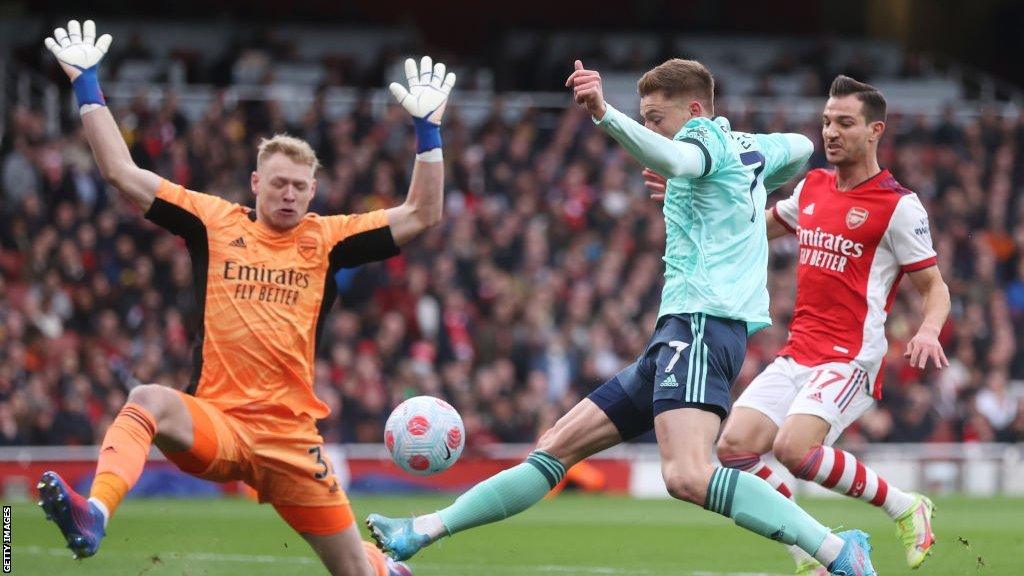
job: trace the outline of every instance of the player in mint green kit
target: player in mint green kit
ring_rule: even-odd
[[[654,429],[658,440],[665,483],[671,495],[733,519],[736,524],[762,536],[801,547],[838,576],[874,576],[866,533],[855,530],[834,534],[760,478],[738,470],[713,466],[711,453],[721,425],[730,408],[729,390],[743,363],[748,335],[769,325],[767,281],[766,193],[797,175],[814,148],[806,137],[794,134],[749,134],[732,132],[725,118],[713,118],[713,76],[696,61],[672,59],[646,73],[638,83],[644,126],[604,103],[600,75],[577,62],[565,86],[573,88],[575,101],[589,110],[596,124],[649,169],[667,179],[664,209],[666,222],[665,283],[655,334],[637,360],[580,402],[543,435],[527,460],[476,485],[444,510],[418,517],[393,519],[373,514],[366,521],[382,549],[397,559],[407,559],[428,544],[444,536],[509,517],[539,502],[573,464],[595,453]]]

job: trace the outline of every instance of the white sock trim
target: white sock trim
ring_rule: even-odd
[[[815,558],[801,548],[795,545],[788,545],[787,549],[793,558],[795,562],[800,563],[810,560],[814,560]]]
[[[889,484],[885,502],[881,505],[884,510],[891,519],[895,520],[902,516],[913,507],[915,500],[913,496]]]
[[[95,103],[89,103],[81,105],[79,110],[80,116],[82,116],[99,109],[107,107],[101,104]]]
[[[444,525],[439,514],[436,512],[413,518],[413,529],[416,533],[427,535],[432,542],[448,534],[448,530]]]
[[[416,154],[416,160],[418,161],[431,163],[442,162],[443,160],[442,148],[435,148]]]
[[[109,510],[103,502],[95,498],[89,498],[88,501],[97,507],[101,513],[103,517],[104,529],[106,529],[107,524],[109,520],[110,514]]]
[[[834,533],[829,533],[818,549],[812,556],[826,567],[830,566],[839,556],[845,544],[844,540],[840,538]]]

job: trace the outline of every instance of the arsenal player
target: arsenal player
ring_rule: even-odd
[[[842,75],[832,83],[820,124],[826,159],[836,170],[810,170],[791,197],[777,203],[767,218],[769,239],[795,233],[800,243],[796,304],[789,338],[776,360],[744,390],[717,446],[722,463],[760,475],[784,494],[792,493],[760,458],[769,451],[797,477],[882,508],[896,523],[896,534],[905,549],[907,565],[918,569],[928,556],[936,540],[931,527],[933,505],[927,496],[905,492],[889,483],[848,452],[831,447],[845,430],[882,396],[881,370],[888,346],[884,326],[900,280],[905,274],[924,299],[924,320],[903,354],[913,366],[924,369],[931,359],[939,369],[949,365],[937,336],[949,313],[949,291],[937,267],[926,211],[917,195],[902,186],[891,173],[879,167],[878,147],[886,128],[886,100],[876,88]],[[792,549],[803,574],[823,573],[823,569],[801,549]]]
[[[851,454],[831,446],[840,435],[882,396],[880,372],[888,346],[884,325],[901,277],[906,274],[923,298],[923,321],[904,353],[913,366],[924,369],[930,359],[939,369],[949,365],[937,337],[951,307],[948,289],[936,264],[926,212],[917,195],[900,184],[889,171],[879,168],[876,150],[885,130],[886,103],[880,91],[846,76],[835,78],[821,120],[826,157],[835,170],[811,170],[789,198],[778,202],[766,217],[768,238],[794,233],[799,241],[796,300],[789,339],[777,358],[741,395],[717,445],[721,463],[761,476],[788,497],[792,490],[762,462],[762,455],[770,451],[797,477],[882,508],[894,521],[910,567],[921,566],[936,541],[931,529],[932,503],[926,496],[905,492],[891,484]],[[800,574],[824,574],[824,569],[800,549],[792,549]]]

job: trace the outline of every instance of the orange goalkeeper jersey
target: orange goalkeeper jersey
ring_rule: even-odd
[[[165,180],[160,185],[146,218],[184,239],[191,257],[200,322],[193,357],[194,363],[191,392],[227,412],[308,415],[318,419],[329,414],[328,406],[316,397],[313,387],[315,352],[325,317],[336,297],[334,274],[338,269],[384,259],[399,253],[383,210],[355,215],[322,216],[310,213],[288,232],[277,232],[255,220],[255,211],[211,195],[194,192]]]

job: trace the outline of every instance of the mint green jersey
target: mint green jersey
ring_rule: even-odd
[[[766,181],[772,189],[793,175],[784,169],[791,161],[789,146],[783,134],[764,135],[733,132],[725,118],[696,117],[687,122],[673,139],[699,146],[704,156],[703,174],[694,178],[681,176],[668,179],[663,212],[666,224],[665,279],[659,316],[698,312],[747,322],[748,334],[771,325],[767,279],[768,248],[765,223]]]

